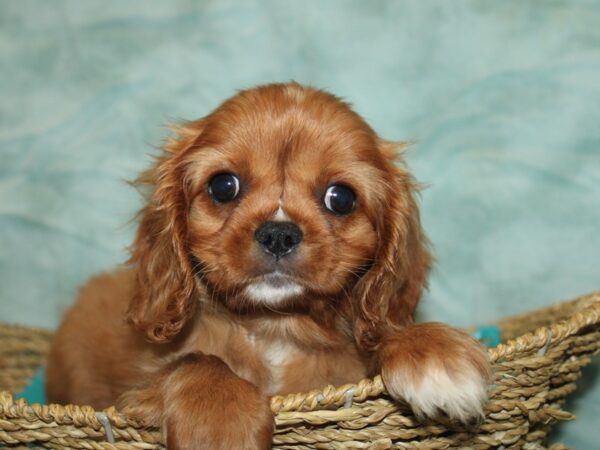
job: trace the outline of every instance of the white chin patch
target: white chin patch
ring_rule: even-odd
[[[246,287],[245,292],[248,297],[253,301],[271,304],[276,304],[291,297],[297,296],[303,293],[303,287],[300,285],[290,280],[283,279],[279,278],[271,279],[267,278],[263,280],[253,283]]]

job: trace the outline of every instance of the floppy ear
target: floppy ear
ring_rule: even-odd
[[[156,164],[136,181],[136,185],[142,187],[146,184],[150,189],[146,205],[140,212],[140,222],[135,240],[132,246],[130,262],[136,270],[135,291],[127,309],[127,319],[137,330],[145,333],[148,340],[154,342],[167,342],[179,333],[187,321],[193,316],[195,309],[195,295],[196,288],[191,261],[188,255],[187,223],[188,203],[185,187],[185,164],[184,157],[188,149],[193,147],[202,130],[202,121],[185,124],[175,130],[180,136],[165,143],[163,155],[157,159]]]
[[[375,350],[383,337],[414,322],[414,313],[432,263],[428,241],[421,227],[419,212],[415,197],[419,187],[412,177],[404,168],[395,166],[394,161],[397,154],[405,145],[380,140],[379,146],[381,153],[387,158],[388,176],[383,216],[378,225],[379,244],[373,264],[370,269],[358,282],[354,291],[354,306],[355,336],[360,347],[366,350]]]

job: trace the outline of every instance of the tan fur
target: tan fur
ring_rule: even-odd
[[[486,358],[476,342],[449,332],[447,328],[413,326],[413,316],[431,264],[427,241],[422,231],[415,199],[416,184],[402,164],[394,164],[401,146],[379,139],[368,125],[341,100],[325,92],[291,83],[244,90],[204,118],[175,128],[178,137],[167,142],[164,152],[138,182],[148,195],[128,265],[118,271],[96,277],[82,289],[80,297],[57,332],[48,363],[47,386],[49,400],[62,403],[82,403],[101,408],[114,404],[163,430],[168,448],[268,448],[273,425],[267,396],[353,382],[382,369],[392,395],[402,391],[395,384],[407,384],[428,375],[416,369],[425,361],[475,374],[485,384],[489,374]],[[253,237],[256,229],[280,210],[303,232],[304,239],[294,254],[276,262],[261,250]],[[271,305],[246,297],[245,288],[272,270],[284,271],[302,288],[302,293]],[[357,193],[357,208],[347,216],[334,216],[322,206],[323,193],[331,183],[344,183]],[[232,172],[240,177],[241,196],[226,204],[215,203],[206,191],[210,178],[219,172]],[[463,420],[473,412],[467,408]]]

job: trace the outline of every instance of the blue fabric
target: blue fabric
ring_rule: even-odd
[[[41,367],[36,373],[26,388],[15,396],[16,399],[24,398],[30,404],[38,403],[42,404],[46,404],[45,387],[45,370]]]
[[[472,333],[473,337],[479,340],[488,347],[492,348],[495,347],[502,342],[502,336],[500,328],[498,326],[490,325],[485,326],[480,327]]]
[[[600,253],[600,1],[466,1],[203,1],[55,2],[11,0],[0,3],[0,301],[0,320],[54,328],[81,283],[91,274],[123,261],[134,230],[129,220],[140,205],[136,192],[125,184],[150,162],[148,155],[167,132],[160,126],[175,119],[201,117],[239,88],[266,82],[294,79],[331,90],[349,100],[383,137],[417,141],[407,159],[418,179],[430,186],[422,194],[423,223],[436,249],[438,261],[420,316],[461,325],[479,324],[600,288],[598,257]],[[562,427],[560,438],[572,447],[595,449],[600,436],[596,418],[600,415],[600,392],[594,369],[587,371],[583,394],[573,403],[579,419]]]

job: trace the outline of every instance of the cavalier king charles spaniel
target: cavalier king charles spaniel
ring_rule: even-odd
[[[482,416],[491,372],[485,349],[469,335],[440,323],[414,324],[414,314],[432,262],[415,199],[417,185],[400,160],[403,145],[381,139],[347,104],[331,94],[294,83],[268,85],[242,91],[202,119],[180,125],[153,167],[137,180],[147,197],[128,264],[113,272],[94,277],[84,288],[56,334],[47,365],[47,391],[50,402],[93,405],[97,409],[113,405],[150,425],[160,426],[168,449],[265,449],[271,446],[273,425],[269,396],[349,383],[381,373],[390,396],[407,402],[418,417],[444,414],[463,423]]]

